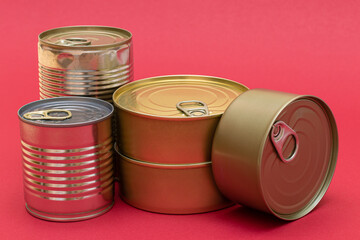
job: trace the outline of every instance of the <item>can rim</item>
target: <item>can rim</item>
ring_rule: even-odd
[[[92,50],[97,49],[107,49],[113,47],[119,46],[132,41],[132,36],[131,32],[125,29],[115,27],[99,25],[77,25],[75,26],[67,26],[50,29],[42,32],[38,35],[38,39],[39,43],[40,43],[50,46],[54,48],[63,49],[79,49],[77,50],[84,49]],[[46,35],[66,29],[80,29],[83,28],[94,28],[106,30],[111,30],[123,33],[128,37],[122,41],[117,42],[117,43],[98,45],[93,46],[93,45],[70,46],[63,46],[47,41],[43,39]]]
[[[128,157],[120,153],[118,147],[116,143],[114,143],[114,149],[117,154],[124,160],[133,164],[134,164],[147,167],[161,169],[172,169],[176,170],[193,168],[205,167],[211,165],[212,163],[211,161],[205,162],[196,163],[176,164],[156,163],[138,160]]]
[[[216,118],[222,116],[226,109],[221,113],[211,115],[199,116],[195,117],[179,116],[163,116],[144,113],[139,112],[128,109],[123,107],[118,104],[117,100],[117,96],[122,89],[130,86],[134,84],[139,84],[139,82],[144,82],[152,80],[160,80],[170,78],[176,79],[177,78],[192,78],[196,77],[222,80],[238,84],[245,88],[247,91],[249,88],[243,84],[232,80],[220,77],[210,76],[206,75],[182,74],[177,74],[175,75],[163,75],[146,78],[140,79],[124,85],[119,87],[112,95],[112,99],[115,106],[119,109],[132,114],[143,117],[154,119],[164,120],[181,121],[191,121],[207,119]]]
[[[264,191],[261,176],[261,171],[262,170],[258,169],[257,173],[259,181],[259,186],[261,190],[261,195],[264,202],[268,211],[280,219],[289,221],[298,219],[303,217],[313,210],[324,196],[330,184],[335,171],[336,164],[337,160],[338,150],[338,133],[335,118],[331,110],[327,104],[320,98],[312,95],[300,95],[291,99],[284,104],[276,113],[273,118],[271,122],[274,123],[281,112],[290,104],[296,101],[301,99],[310,100],[314,102],[320,106],[324,111],[329,121],[333,138],[332,151],[330,157],[329,165],[325,176],[322,180],[322,184],[312,198],[305,207],[293,213],[289,214],[282,214],[275,211],[270,207],[264,196]],[[272,124],[270,124],[267,129],[265,133],[261,144],[259,150],[257,162],[258,165],[261,165],[263,155],[263,151],[266,143],[267,138],[271,130]]]
[[[17,112],[18,117],[21,121],[29,124],[43,127],[54,128],[80,127],[90,125],[95,123],[100,122],[109,118],[113,115],[114,111],[114,106],[110,103],[104,100],[96,98],[86,97],[67,96],[63,97],[59,97],[43,99],[31,102],[26,104],[19,108]],[[97,101],[109,108],[110,112],[106,115],[95,120],[77,123],[57,124],[47,124],[41,123],[34,121],[25,119],[21,114],[20,112],[25,108],[33,104],[35,104],[41,102],[56,101],[60,101],[62,100],[66,100],[87,101],[91,100],[96,102]]]

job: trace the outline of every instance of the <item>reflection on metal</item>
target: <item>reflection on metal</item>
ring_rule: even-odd
[[[209,115],[208,107],[207,106],[204,102],[196,100],[189,100],[187,101],[181,101],[176,104],[177,109],[184,113],[186,116],[195,117],[204,116]]]
[[[39,61],[39,74],[40,96],[41,99],[65,96],[79,96],[99,98],[111,102],[113,92],[119,87],[133,80],[132,36],[130,32],[119,28],[96,26],[74,26],[52,29],[44,32],[39,35],[38,53]]]
[[[38,111],[28,112],[23,115],[24,118],[32,120],[64,120],[70,118],[71,118],[72,114],[70,111],[62,109],[49,109],[51,110],[46,110]],[[61,113],[65,113],[66,115],[61,114]],[[60,117],[59,115],[60,113]]]

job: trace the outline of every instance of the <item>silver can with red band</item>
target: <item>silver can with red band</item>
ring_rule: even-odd
[[[39,63],[39,75],[40,99],[65,96],[76,96],[95,97],[111,102],[113,92],[120,86],[128,82],[133,80],[132,34],[123,29],[101,26],[72,26],[52,29],[44,32],[39,35],[38,53]]]
[[[100,215],[111,209],[114,201],[114,187],[111,118],[114,109],[110,103],[99,99],[78,97],[59,97],[32,102],[20,108],[18,114],[20,121],[20,128],[23,164],[24,188],[26,207],[29,213],[39,218],[54,221],[75,221],[89,219]]]

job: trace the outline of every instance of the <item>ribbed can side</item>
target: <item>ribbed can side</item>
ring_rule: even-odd
[[[39,40],[38,49],[39,71],[39,85],[40,99],[64,96],[77,96],[96,97],[111,102],[113,92],[119,87],[133,80],[133,56],[132,43],[131,38],[126,41],[115,46],[103,47],[105,46],[95,46],[92,48],[74,48],[70,46],[55,46]]]
[[[27,210],[33,215],[43,219],[55,221],[74,221],[83,220],[95,217],[104,213],[112,207],[114,196],[114,178],[112,140],[110,127],[111,119],[109,118],[104,121],[84,126],[77,127],[57,128],[35,126],[21,121],[20,125],[24,184],[24,193]]]

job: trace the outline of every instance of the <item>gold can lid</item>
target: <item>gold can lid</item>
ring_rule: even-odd
[[[130,32],[126,30],[118,28],[102,26],[70,26],[68,27],[64,27],[52,29],[42,32],[39,36],[39,42],[58,48],[84,48],[89,49],[108,48],[120,45],[130,41],[132,36]]]
[[[261,180],[264,198],[270,210],[280,217],[287,219],[296,219],[306,214],[314,208],[326,192],[334,173],[337,157],[338,141],[336,124],[333,116],[327,105],[320,99],[313,96],[300,96],[285,106],[278,115],[265,142],[262,152],[261,165]]]
[[[247,87],[237,82],[221,78],[205,76],[191,75],[172,75],[168,76],[155,77],[136,81],[121,87],[113,94],[113,102],[118,108],[135,113],[145,115],[157,117],[181,118],[210,116],[217,116],[222,114],[233,100],[242,93],[248,90]]]

